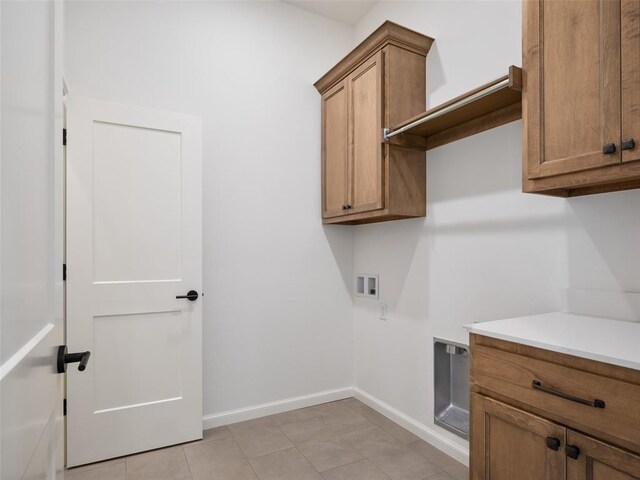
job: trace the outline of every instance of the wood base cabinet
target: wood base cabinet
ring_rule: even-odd
[[[569,430],[566,437],[566,443],[577,458],[571,457],[567,459],[567,480],[640,480],[640,456],[635,455],[607,444],[588,437],[579,433]]]
[[[564,478],[565,464],[565,455],[560,449],[564,435],[564,429],[558,425],[526,412],[484,396],[471,394],[471,406],[473,418],[473,434],[471,438],[471,450],[472,454],[471,475],[472,479],[512,480],[559,480]],[[551,441],[552,449],[547,446]]]
[[[621,190],[640,187],[640,0],[523,0],[523,191],[562,196],[573,196]]]
[[[471,335],[471,399],[470,476],[471,480],[640,480],[640,430],[637,422],[640,415],[638,404],[640,389],[640,371],[615,366],[477,335]]]
[[[424,110],[426,99],[425,66],[426,56],[433,39],[390,22],[386,22],[318,81],[315,85],[321,96],[322,218],[324,223],[357,224],[426,216],[426,169],[424,152],[384,144],[382,134],[383,125],[393,125]]]

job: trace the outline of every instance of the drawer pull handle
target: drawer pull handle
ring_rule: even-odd
[[[596,408],[605,408],[605,401],[597,399],[593,400],[593,401],[574,396],[555,390],[542,386],[541,382],[537,380],[532,380],[532,387],[537,390],[571,401],[584,405]]]

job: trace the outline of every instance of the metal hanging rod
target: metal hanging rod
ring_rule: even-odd
[[[391,138],[428,121],[439,117],[445,114],[462,107],[502,89],[510,86],[510,78],[508,77],[503,80],[475,93],[441,109],[416,120],[415,121],[396,130],[392,131],[388,128],[383,128],[383,137],[386,141]]]

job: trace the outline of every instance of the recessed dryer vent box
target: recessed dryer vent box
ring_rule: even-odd
[[[355,295],[361,297],[377,299],[379,298],[379,276],[372,274],[357,274],[355,278]]]
[[[454,433],[463,438],[468,439],[469,427],[469,365],[468,346],[451,341],[434,338],[434,396],[434,423]]]

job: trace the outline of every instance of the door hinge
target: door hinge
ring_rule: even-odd
[[[67,414],[67,398],[63,399],[63,415],[66,416]]]
[[[67,279],[67,267],[66,262],[64,265],[63,263],[62,273],[63,281],[66,281]]]
[[[66,146],[67,144],[67,129],[65,128],[63,128],[62,137],[62,142],[63,146]]]

